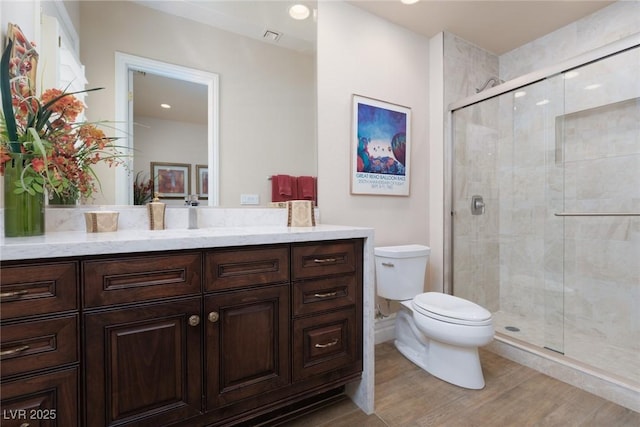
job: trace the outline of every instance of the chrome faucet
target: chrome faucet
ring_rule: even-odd
[[[198,197],[197,195],[185,196],[185,204],[188,208],[188,229],[198,229],[198,211],[197,207],[199,204]]]

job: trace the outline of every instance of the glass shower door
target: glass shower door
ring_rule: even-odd
[[[545,347],[558,352],[563,352],[563,224],[553,215],[563,204],[563,179],[562,164],[557,162],[555,117],[563,112],[562,79],[545,80],[455,111],[453,115],[453,188],[452,203],[454,215],[452,220],[453,248],[453,294],[481,304],[492,312],[497,332],[539,347]],[[481,196],[484,206],[483,212],[472,212],[475,196]]]
[[[637,76],[640,65],[640,48],[635,48],[587,65],[564,74],[565,112],[558,118],[564,170],[564,207],[557,213],[564,225],[565,346],[565,355],[640,385],[640,317],[637,312],[640,301],[640,177],[640,81]]]

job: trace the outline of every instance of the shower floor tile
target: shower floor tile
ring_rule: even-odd
[[[493,313],[495,332],[520,340],[541,348],[545,348],[564,353],[565,357],[587,365],[615,378],[619,379],[636,387],[640,387],[640,352],[622,348],[598,341],[598,339],[574,330],[567,330],[564,336],[564,344],[560,340],[557,346],[548,344],[554,340],[563,339],[560,335],[545,337],[545,325],[543,321],[501,311]]]

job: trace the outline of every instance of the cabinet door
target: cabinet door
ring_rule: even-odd
[[[201,337],[201,297],[95,313],[85,315],[86,369],[86,425],[91,427],[117,425],[156,426],[165,425],[200,413],[202,390]]]
[[[13,380],[2,384],[2,399],[0,405],[2,409],[2,417],[0,423],[1,427],[20,427],[25,426],[34,427],[38,426],[45,427],[78,427],[78,378],[77,367],[71,368],[44,374]]]
[[[205,350],[207,365],[207,409],[210,410],[236,401],[258,395],[287,385],[290,381],[289,366],[289,285],[278,285],[209,296],[205,298],[206,332]]]

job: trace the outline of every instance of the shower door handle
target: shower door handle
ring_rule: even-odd
[[[471,211],[472,215],[482,215],[484,212],[485,208],[485,204],[483,200],[483,197],[479,195],[473,195],[471,201]]]

